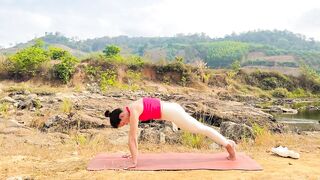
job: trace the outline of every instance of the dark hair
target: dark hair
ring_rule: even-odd
[[[105,111],[105,116],[110,118],[110,123],[113,128],[118,128],[118,126],[121,120],[119,117],[119,116],[122,111],[120,108],[118,108],[114,110],[110,113],[110,111],[108,110]]]

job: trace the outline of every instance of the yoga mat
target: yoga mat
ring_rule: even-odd
[[[148,153],[144,154],[138,154],[138,166],[129,170],[157,171],[155,170],[198,170],[202,169],[211,170],[250,170],[254,171],[258,170],[262,170],[262,167],[255,161],[248,156],[243,153],[237,153],[237,160],[231,161],[226,159],[228,153],[212,153],[208,154],[204,153]],[[120,157],[124,154],[113,154],[101,153],[94,157],[89,163],[86,170],[98,171],[99,170],[116,170],[123,169],[130,164],[130,160],[125,158]]]

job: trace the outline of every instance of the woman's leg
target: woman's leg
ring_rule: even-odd
[[[214,129],[205,125],[198,121],[187,113],[185,111],[179,104],[173,103],[163,103],[163,109],[162,118],[166,120],[172,121],[174,123],[180,128],[184,130],[188,131],[192,133],[201,134],[206,136],[210,138],[218,144],[222,145],[226,148],[230,155],[229,158],[231,159],[235,159],[234,144],[228,140],[218,132]]]

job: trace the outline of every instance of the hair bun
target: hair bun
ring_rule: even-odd
[[[110,117],[110,111],[108,110],[106,110],[104,114],[106,118],[107,117]]]

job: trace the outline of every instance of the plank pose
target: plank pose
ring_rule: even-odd
[[[125,125],[130,124],[129,136],[129,147],[131,155],[126,155],[122,157],[127,158],[132,158],[132,164],[127,168],[133,168],[137,166],[137,158],[138,150],[137,133],[139,120],[142,121],[146,121],[152,119],[160,120],[165,120],[170,121],[177,125],[179,128],[190,132],[204,135],[210,138],[218,144],[226,148],[226,149],[229,154],[228,159],[231,160],[236,160],[235,147],[235,143],[232,141],[227,139],[214,129],[203,124],[195,119],[187,113],[185,111],[180,105],[176,103],[166,102],[156,98],[143,98],[133,102],[129,105],[122,109],[119,108],[112,111],[106,110],[105,116],[110,118],[110,123],[112,127],[117,128],[121,127]]]

